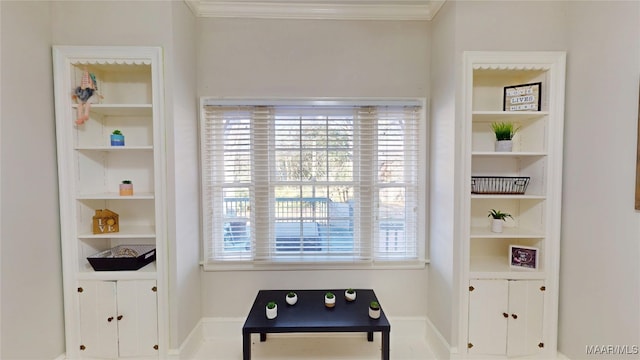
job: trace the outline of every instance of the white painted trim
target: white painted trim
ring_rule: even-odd
[[[343,4],[338,1],[328,2],[262,2],[258,1],[246,2],[199,0],[184,0],[192,11],[198,17],[235,18],[295,19],[322,19],[345,20],[432,20],[446,0],[434,0],[419,4],[364,3],[358,4]]]
[[[203,319],[200,320],[192,330],[187,337],[183,342],[178,349],[169,349],[168,354],[168,360],[188,359],[192,359],[201,346],[203,341]]]
[[[450,359],[452,352],[451,346],[438,330],[432,322],[427,318],[426,321],[426,339],[427,343],[438,360],[439,359]]]

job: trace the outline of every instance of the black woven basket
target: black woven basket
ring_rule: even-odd
[[[514,177],[492,176],[472,176],[471,183],[471,194],[524,194],[530,181],[530,177]]]
[[[155,245],[120,245],[110,249],[87,257],[87,259],[95,271],[126,271],[137,270],[154,261],[156,257]]]

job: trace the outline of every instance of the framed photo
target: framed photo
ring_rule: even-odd
[[[504,87],[503,106],[503,111],[541,111],[541,82],[525,84]]]
[[[517,245],[509,245],[510,257],[509,255],[510,263],[510,267],[520,269],[534,270],[538,269],[539,248]]]

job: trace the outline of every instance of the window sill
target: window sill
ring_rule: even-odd
[[[288,262],[244,262],[240,261],[234,262],[205,262],[201,263],[204,272],[223,271],[290,271],[313,270],[415,270],[424,269],[430,261],[424,260],[402,261],[382,261],[372,262],[368,261],[356,262],[338,262],[316,263]]]

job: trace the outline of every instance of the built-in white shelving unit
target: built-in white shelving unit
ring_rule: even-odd
[[[464,57],[463,86],[463,99],[464,107],[462,133],[464,178],[459,215],[461,230],[460,258],[462,262],[459,349],[460,354],[469,357],[510,357],[515,356],[554,357],[556,353],[560,227],[565,61],[564,52],[465,52]],[[471,176],[531,177],[525,194],[472,194]],[[504,87],[540,82],[540,111],[504,111],[503,104]],[[513,150],[509,152],[494,152],[495,136],[490,128],[493,122],[512,122],[519,130],[513,140]],[[510,261],[510,245],[535,248],[539,263],[535,269],[512,267]],[[499,233],[492,232],[488,214],[491,209],[496,209],[513,215],[504,223],[504,231]]]
[[[66,358],[107,358],[140,357],[166,358],[167,354],[167,280],[165,178],[165,142],[162,49],[157,47],[127,47],[53,46],[56,124],[57,140],[65,314]],[[149,245],[155,247],[156,260],[137,270],[95,271],[86,258],[119,245]],[[83,124],[76,123],[79,106],[83,113],[85,105],[72,96],[87,72],[95,77],[97,90],[89,100],[89,116]],[[119,215],[119,232],[93,232],[93,215],[100,209],[109,209]],[[132,180],[134,188],[133,196],[120,196],[119,187],[123,180]],[[125,136],[125,146],[111,146],[110,136],[118,128]]]

